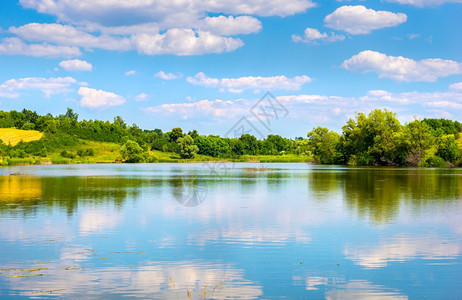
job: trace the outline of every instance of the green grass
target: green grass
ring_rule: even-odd
[[[47,157],[50,159],[53,164],[83,164],[106,163],[110,163],[121,162],[120,152],[119,154],[120,145],[115,143],[101,142],[79,140],[80,144],[73,149],[58,149],[53,152],[49,153]],[[76,154],[78,149],[93,149],[95,155],[82,157],[77,156],[71,159],[62,157],[60,153],[64,150]]]
[[[39,164],[84,164],[107,163],[121,163],[122,159],[119,151],[121,146],[116,143],[89,141],[79,139],[75,146],[63,146],[48,153],[46,158],[33,156],[25,158],[0,158],[0,166],[32,165]],[[154,150],[150,152],[153,162],[172,163],[177,163],[221,161],[268,163],[275,162],[312,162],[312,157],[301,155],[302,156],[292,154],[284,155],[261,155],[255,156],[245,155],[233,158],[217,158],[198,154],[192,159],[182,159],[179,154]],[[77,155],[77,150],[93,149],[95,156],[87,156],[81,157]],[[61,156],[63,150],[75,155],[74,159]],[[9,129],[10,134],[18,131]],[[32,131],[25,131],[29,133]]]

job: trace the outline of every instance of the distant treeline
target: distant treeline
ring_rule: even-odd
[[[298,155],[312,157],[314,161],[323,164],[373,165],[444,166],[460,164],[461,153],[457,140],[462,129],[462,123],[445,119],[431,119],[415,120],[403,125],[398,120],[395,114],[389,111],[377,109],[368,114],[358,113],[354,119],[350,119],[342,128],[341,134],[322,127],[315,128],[307,134],[306,138],[289,139],[276,135],[268,135],[266,139],[260,140],[249,134],[244,134],[237,138],[226,138],[214,135],[201,135],[195,130],[185,133],[179,126],[166,133],[159,129],[151,130],[143,130],[135,124],[128,126],[120,116],[115,117],[113,122],[96,120],[78,120],[78,114],[68,107],[66,114],[55,116],[49,114],[41,116],[34,111],[27,110],[6,112],[0,110],[0,128],[14,128],[26,130],[37,130],[44,133],[44,137],[38,141],[23,143],[13,146],[0,143],[0,157],[26,157],[31,156],[46,157],[49,152],[63,149],[63,157],[70,154],[66,150],[79,144],[79,139],[103,142],[113,142],[121,145],[121,155],[124,161],[131,162],[153,161],[148,154],[153,150],[178,153],[182,158],[194,158],[197,153],[216,158],[230,159],[245,155],[269,155],[273,156]],[[90,151],[79,155],[92,155]]]

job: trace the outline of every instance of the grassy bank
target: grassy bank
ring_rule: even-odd
[[[49,152],[46,157],[32,156],[21,158],[16,157],[12,158],[6,157],[0,157],[0,166],[40,165],[61,164],[85,164],[108,163],[121,163],[122,159],[119,151],[121,146],[116,143],[89,141],[83,140],[78,140],[77,145],[72,147],[60,148],[55,149]],[[149,152],[153,158],[153,162],[166,163],[183,163],[206,162],[222,161],[235,162],[252,162],[256,163],[289,162],[312,162],[312,157],[301,155],[300,156],[291,154],[287,155],[259,155],[255,156],[245,155],[233,158],[219,158],[203,155],[197,155],[192,159],[182,159],[179,154],[171,152],[165,152],[154,150]],[[93,155],[89,156],[80,156],[76,154],[79,152],[85,152],[85,150],[91,150]],[[67,152],[69,157],[63,157],[63,151]],[[7,134],[11,134],[10,130]]]

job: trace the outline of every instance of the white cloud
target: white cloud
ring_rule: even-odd
[[[83,107],[87,107],[91,109],[98,109],[96,108],[104,109],[115,106],[123,105],[126,101],[123,97],[113,93],[86,87],[80,87],[77,93],[81,96],[80,105]]]
[[[456,74],[462,74],[462,64],[455,61],[438,59],[425,59],[417,61],[407,58],[390,56],[374,51],[368,50],[362,52],[343,62],[342,68],[354,72],[366,73],[373,72],[378,73],[380,78],[389,78],[398,81],[422,81],[431,82],[435,81],[440,77],[445,77]]]
[[[70,25],[30,23],[19,27],[10,27],[9,31],[15,34],[25,40],[51,43],[69,46],[82,47],[87,49],[96,48],[111,50],[125,51],[133,49],[129,38],[120,38],[107,35],[102,35],[96,36],[87,32],[82,28],[77,28]]]
[[[135,70],[130,70],[125,72],[125,76],[133,76],[137,74],[137,71]]]
[[[139,102],[142,101],[146,101],[150,99],[151,97],[151,96],[145,93],[141,93],[136,96],[135,97],[135,101]]]
[[[288,78],[286,76],[258,77],[251,76],[236,78],[224,78],[220,79],[208,77],[208,76],[201,72],[192,77],[187,77],[187,82],[196,85],[207,87],[218,88],[232,92],[241,92],[248,89],[259,90],[299,90],[301,86],[312,81],[312,79],[305,75]]]
[[[462,104],[451,101],[437,101],[433,102],[429,102],[425,104],[431,107],[447,109],[452,110],[461,110],[462,108]]]
[[[373,30],[389,27],[394,27],[406,22],[407,16],[402,13],[396,13],[385,11],[376,11],[372,9],[369,9],[361,5],[356,6],[343,6],[337,9],[331,14],[325,17],[324,21],[326,27],[347,32],[354,35],[363,34],[368,34]]]
[[[221,35],[228,35],[247,34],[256,33],[260,31],[262,27],[261,22],[257,19],[253,17],[247,16],[240,16],[236,17],[230,16],[227,17],[223,16],[216,17],[207,17],[200,21],[199,25],[199,29],[210,32],[214,34]]]
[[[299,42],[312,43],[317,44],[318,41],[321,42],[329,43],[339,41],[343,41],[346,37],[342,35],[338,35],[332,32],[329,36],[327,33],[323,33],[319,32],[319,30],[312,28],[306,28],[304,32],[304,36],[302,37],[296,35],[292,35],[292,40],[295,42]]]
[[[162,34],[137,34],[132,37],[132,41],[136,48],[139,52],[148,55],[173,54],[181,56],[192,55],[199,55],[209,53],[216,53],[231,52],[239,48],[244,45],[241,39],[235,38],[218,36],[204,31],[195,31],[191,29],[183,29],[173,28]]]
[[[15,34],[23,40],[30,42],[44,42],[60,46],[79,47],[89,51],[95,48],[117,51],[137,50],[141,54],[152,55],[170,54],[177,55],[200,55],[210,53],[221,53],[234,51],[244,45],[241,39],[230,36],[260,32],[262,27],[261,22],[253,16],[276,16],[283,17],[303,12],[316,5],[310,0],[236,0],[226,1],[204,0],[181,0],[177,1],[155,0],[124,1],[120,0],[82,0],[78,1],[62,0],[21,0],[20,4],[25,7],[56,16],[58,21],[56,24],[46,24],[32,23],[17,27],[10,27],[9,32]],[[21,55],[24,51],[9,51]],[[32,46],[24,43],[24,47]],[[80,50],[72,47],[75,52]],[[208,14],[217,15],[212,17]]]
[[[177,115],[185,119],[198,116],[205,116],[214,118],[219,117],[231,117],[241,115],[249,110],[242,101],[226,101],[218,99],[213,101],[205,99],[196,102],[188,103],[184,103],[164,104],[157,106],[144,108],[143,111],[149,114],[158,114]]]
[[[415,6],[419,7],[432,6],[436,6],[441,5],[445,3],[462,3],[462,0],[385,0],[388,2],[393,2],[401,4],[406,4]]]
[[[92,71],[93,67],[91,64],[85,61],[75,59],[73,60],[61,61],[59,64],[60,67],[67,71]]]
[[[68,58],[80,56],[82,54],[79,48],[70,46],[61,46],[51,45],[46,43],[38,44],[26,44],[20,39],[16,37],[2,39],[0,46],[0,55],[21,55],[37,57],[51,57],[49,58],[61,57]]]
[[[282,17],[304,12],[316,5],[310,0],[236,0],[226,1],[204,0],[154,1],[156,0],[133,1],[111,0],[81,0],[77,1],[65,0],[19,0],[22,7],[35,9],[40,12],[57,16],[59,20],[66,22],[80,23],[85,21],[97,23],[108,26],[123,25],[130,25],[151,22],[161,23],[176,22],[185,22],[196,19],[209,13],[239,15],[278,16]]]
[[[275,98],[290,112],[290,117],[305,122],[306,126],[329,125],[342,126],[347,119],[354,116],[356,111],[368,112],[378,108],[386,108],[398,112],[401,122],[411,121],[417,110],[422,118],[426,117],[431,118],[445,116],[452,114],[460,115],[462,111],[462,90],[452,90],[427,93],[415,92],[394,93],[383,90],[372,90],[361,97],[344,97],[332,95],[300,94],[279,96]],[[205,100],[192,102],[187,100],[183,103],[166,104],[142,109],[148,113],[173,116],[185,119],[195,119],[202,120],[207,119],[234,122],[240,117],[245,116],[258,99],[220,100]],[[306,116],[311,116],[308,122]]]
[[[450,88],[456,90],[462,90],[462,82],[458,82],[460,83],[455,83],[450,85]]]
[[[0,96],[10,98],[16,98],[21,95],[17,91],[26,90],[37,90],[43,92],[47,98],[48,97],[54,94],[59,94],[66,93],[72,91],[71,86],[72,85],[77,83],[77,80],[71,77],[44,78],[38,77],[28,77],[30,78],[11,79],[6,81],[0,85]]]
[[[183,77],[183,75],[182,74],[166,73],[163,71],[159,71],[153,76],[159,78],[160,78],[164,80],[173,80],[178,79]]]

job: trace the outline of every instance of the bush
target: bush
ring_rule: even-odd
[[[77,151],[77,155],[81,157],[92,156],[96,155],[95,154],[93,149],[80,149]]]
[[[448,166],[444,159],[440,157],[435,155],[431,155],[424,159],[420,164],[420,166],[425,167],[433,167],[437,168],[441,167],[446,167]]]
[[[122,156],[123,161],[129,163],[141,163],[146,161],[146,154],[136,141],[129,140],[121,147],[120,152]]]
[[[60,154],[61,157],[66,158],[73,159],[77,156],[74,153],[70,152],[66,151],[68,150],[63,150]]]
[[[35,124],[28,122],[29,123],[25,123],[22,127],[21,129],[24,130],[34,130],[35,128]]]

